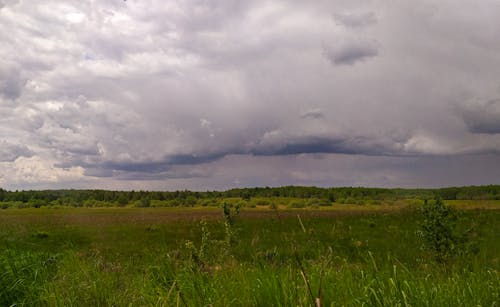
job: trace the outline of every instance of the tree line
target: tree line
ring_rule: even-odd
[[[306,199],[324,199],[334,203],[340,199],[366,199],[383,201],[388,200],[417,199],[429,199],[438,198],[446,200],[500,200],[500,185],[454,187],[431,189],[400,189],[353,187],[341,187],[325,188],[310,186],[257,187],[251,188],[237,188],[224,191],[207,191],[203,192],[186,190],[178,191],[122,191],[100,190],[21,190],[11,191],[0,188],[0,202],[8,202],[29,203],[43,205],[51,205],[55,204],[64,205],[82,206],[90,201],[111,203],[119,205],[124,205],[132,203],[137,203],[147,206],[150,201],[168,201],[181,206],[186,205],[191,206],[196,204],[201,200],[216,200],[224,198],[240,198],[245,201],[254,198],[267,198],[280,197]]]

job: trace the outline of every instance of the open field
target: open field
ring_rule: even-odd
[[[227,224],[221,208],[209,207],[181,208],[106,208],[14,209],[0,210],[0,269],[0,306],[15,304],[61,306],[151,305],[156,306],[220,306],[313,305],[318,297],[322,306],[366,306],[498,306],[500,302],[500,213],[498,201],[478,202],[448,201],[453,207],[475,209],[459,211],[458,229],[470,229],[474,247],[473,252],[457,255],[444,263],[438,262],[424,249],[417,234],[421,217],[416,210],[405,205],[338,205],[316,209],[271,209],[267,207],[245,208]]]

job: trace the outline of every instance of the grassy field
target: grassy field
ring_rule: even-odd
[[[468,230],[474,247],[471,252],[458,254],[444,262],[437,262],[430,252],[422,249],[422,243],[417,234],[421,217],[417,211],[405,205],[337,205],[320,209],[245,208],[228,223],[220,208],[111,208],[7,209],[0,212],[0,305],[81,306],[268,306],[314,306],[318,301],[323,306],[498,306],[500,302],[500,210],[497,201],[468,203],[457,200],[448,204],[461,209],[457,229]]]

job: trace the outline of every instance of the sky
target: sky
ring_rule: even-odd
[[[500,184],[500,2],[496,0],[418,0],[324,0],[307,1],[157,0],[42,1],[0,0],[0,187],[8,189],[44,189],[77,188],[165,190],[220,190],[236,187],[297,185],[399,187],[434,187],[467,185]]]

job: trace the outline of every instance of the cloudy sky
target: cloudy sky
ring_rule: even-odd
[[[284,185],[422,187],[500,183],[500,4],[499,0],[381,1],[360,0],[272,1],[193,0],[175,1],[138,0],[42,1],[0,0],[0,186],[9,189],[69,188],[144,189],[166,190],[183,189],[223,189],[239,186],[275,186]]]

